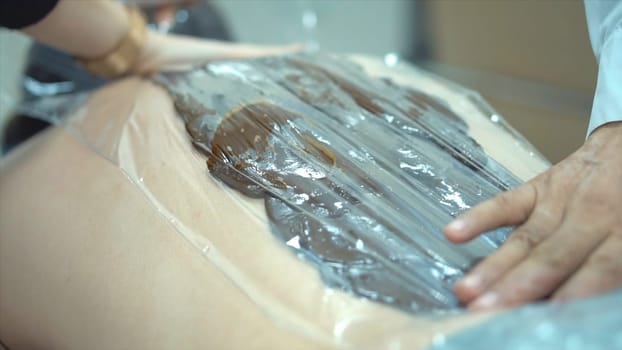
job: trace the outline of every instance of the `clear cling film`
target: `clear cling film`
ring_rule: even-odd
[[[382,60],[360,56],[298,55],[243,61],[213,62],[192,71],[161,73],[150,79],[127,78],[87,94],[48,97],[21,106],[22,110],[62,127],[52,134],[71,134],[56,165],[68,167],[76,139],[121,172],[124,184],[144,201],[145,208],[135,203],[131,208],[114,198],[111,209],[98,204],[104,219],[110,213],[127,212],[131,222],[150,212],[167,226],[166,237],[190,244],[190,255],[198,255],[209,269],[199,274],[188,266],[191,281],[185,280],[174,288],[198,291],[190,301],[167,297],[156,309],[164,314],[167,305],[186,316],[196,316],[211,322],[203,343],[207,348],[223,348],[237,337],[250,348],[276,348],[261,342],[265,332],[287,344],[283,337],[298,337],[311,344],[308,348],[353,349],[423,349],[430,344],[440,344],[455,331],[492,316],[462,312],[452,292],[452,284],[479,260],[496,249],[512,229],[493,231],[466,245],[452,245],[442,236],[442,227],[462,211],[504,190],[518,185],[547,168],[550,164],[475,93],[404,63],[387,67]],[[232,334],[229,340],[212,336],[219,326]],[[149,232],[156,223],[146,222],[146,238],[156,240]],[[106,178],[87,178],[84,184],[110,181]],[[148,252],[132,251],[126,256],[141,257]],[[162,251],[162,261],[178,259]],[[148,268],[143,276],[150,280],[154,273]]]
[[[615,291],[591,298],[564,303],[543,303],[524,306],[463,331],[447,337],[439,337],[427,350],[455,350],[464,349],[467,343],[469,349],[481,350],[495,348],[520,349],[528,350],[547,349],[567,350],[582,349],[599,350],[622,349],[622,314],[612,305],[619,305],[622,301],[622,288]]]
[[[248,2],[204,1],[121,1],[144,11],[151,30],[133,73],[114,80],[91,79],[74,57],[36,42],[28,51],[25,40],[0,34],[0,47],[8,47],[7,70],[22,67],[2,78],[13,87],[0,90],[4,125],[0,164],[0,349],[256,349],[289,350],[349,349],[428,350],[489,349],[622,350],[622,288],[574,300],[543,299],[514,307],[484,311],[463,309],[454,295],[454,283],[479,262],[503,246],[515,227],[490,231],[465,244],[450,244],[441,229],[455,217],[497,194],[516,188],[552,166],[477,93],[402,61],[401,54],[416,48],[418,58],[430,44],[440,47],[458,37],[453,29],[435,36],[424,33],[458,13],[446,6],[420,6],[398,1],[323,4],[307,1],[261,3],[253,8]],[[589,115],[589,102],[580,87],[587,69],[557,80],[536,59],[517,66],[511,59],[505,67],[538,74],[565,89],[446,64],[432,64],[428,67],[480,86],[499,102],[527,102],[533,112],[551,120],[536,122],[570,134],[555,112]],[[585,1],[590,38],[599,61],[599,79],[588,133],[617,115],[611,92],[619,92],[622,69],[610,69],[620,56],[622,6],[605,5],[606,1]],[[319,54],[320,42],[323,50],[373,50],[384,57]],[[230,28],[242,42],[303,42],[301,46],[248,45],[231,43]],[[490,30],[499,19],[488,11],[470,19]],[[304,53],[254,59],[244,57],[296,50]],[[584,292],[608,286],[584,281]],[[21,89],[24,104],[8,111]],[[54,44],[54,33],[32,33]],[[616,277],[622,271],[601,266],[600,271]],[[478,46],[460,46],[477,57]],[[376,41],[370,46],[357,39],[368,36]],[[600,266],[598,253],[586,263]],[[589,275],[574,275],[573,284]],[[53,17],[63,17],[64,4]],[[434,14],[434,24],[421,14]]]
[[[159,287],[149,284],[144,299],[156,298],[157,307],[149,310],[177,322],[177,316],[198,317],[198,324],[180,323],[184,329],[199,329],[201,348],[224,348],[235,344],[258,348],[356,349],[444,349],[504,347],[578,349],[613,349],[621,343],[620,312],[610,306],[620,302],[620,291],[582,301],[559,304],[542,303],[495,314],[462,312],[451,291],[452,283],[480,259],[500,246],[511,229],[493,231],[466,245],[451,245],[442,237],[441,227],[462,211],[543,171],[550,164],[474,92],[403,63],[387,67],[381,60],[358,56],[295,55],[249,61],[214,62],[190,72],[164,73],[153,78],[158,82],[131,78],[108,85],[92,93],[52,97],[29,102],[20,109],[63,128],[43,137],[38,158],[45,164],[80,172],[75,165],[76,144],[82,143],[121,174],[119,182],[107,177],[83,178],[70,172],[64,180],[81,184],[80,191],[63,194],[69,198],[86,191],[83,205],[103,219],[101,238],[109,237],[107,216],[126,211],[128,222],[111,225],[117,228],[133,224],[148,212],[165,224],[166,249],[174,240],[190,243],[189,254],[200,256],[207,269],[187,265],[187,280],[168,275]],[[158,275],[142,261],[149,252],[138,249],[113,257],[114,273],[133,269],[130,265],[115,265],[129,257],[139,257],[136,289],[121,290],[120,307],[144,283]],[[92,189],[110,181],[124,199],[135,191],[141,200],[128,207],[113,194],[110,208],[98,198],[89,206]],[[64,235],[78,240],[74,249],[100,260],[107,271],[106,258],[73,234],[77,227],[66,221]],[[146,241],[134,241],[143,249],[162,237],[151,233],[157,222],[149,221],[144,225]],[[176,291],[196,291],[187,301],[163,292],[161,287],[173,283]],[[155,253],[160,261],[176,261],[181,257],[165,249]],[[113,241],[124,251],[138,231]],[[80,307],[98,307],[102,299],[81,298]],[[61,180],[52,176],[48,179],[53,188]],[[96,230],[78,223],[77,230]],[[116,174],[100,166],[102,174]],[[60,251],[64,245],[49,245]]]
[[[239,62],[213,63],[189,73],[168,73],[156,78],[172,95],[194,144],[207,158],[207,165],[211,174],[247,196],[263,199],[272,232],[302,258],[316,266],[326,284],[410,312],[447,310],[459,307],[451,287],[475,262],[489,254],[503,242],[510,229],[491,232],[465,245],[453,245],[442,236],[442,227],[459,213],[484,200],[521,183],[519,178],[487,154],[470,135],[467,123],[441,98],[414,87],[403,86],[391,80],[371,77],[355,63],[342,57],[294,55]]]

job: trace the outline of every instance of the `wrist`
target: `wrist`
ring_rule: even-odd
[[[622,122],[611,122],[602,125],[593,131],[582,148],[581,154],[585,156],[587,160],[622,159],[618,156],[619,150],[622,146]]]
[[[145,34],[144,43],[139,54],[137,58],[136,63],[132,68],[133,73],[137,73],[142,74],[149,73],[155,69],[157,65],[156,63],[159,59],[160,52],[158,48],[162,46],[161,39],[162,41],[162,36],[167,34],[162,34],[151,30],[147,30]]]
[[[622,138],[622,121],[613,121],[615,122],[610,122],[599,126],[592,132],[588,138],[588,142],[593,139],[608,138],[613,135],[620,135]]]
[[[130,72],[137,63],[143,50],[147,30],[145,19],[140,11],[136,8],[126,8],[127,26],[125,33],[115,45],[104,54],[96,58],[81,57],[77,59],[87,70],[96,75],[108,78],[112,78],[121,76]]]

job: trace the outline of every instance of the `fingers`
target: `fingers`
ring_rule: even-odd
[[[530,222],[524,225],[511,234],[508,240],[493,254],[481,262],[464,278],[457,282],[454,288],[457,297],[464,303],[469,303],[484,292],[515,266],[524,260],[530,253],[533,248],[545,238],[547,230],[556,229],[539,225],[537,220],[534,222]]]
[[[226,52],[223,52],[221,57],[214,57],[217,59],[238,59],[259,57],[281,55],[291,53],[301,52],[305,47],[301,44],[295,44],[280,46],[263,46],[239,44],[229,44],[230,46]]]
[[[622,233],[618,232],[608,236],[582,266],[579,271],[559,288],[553,296],[554,300],[564,301],[570,299],[586,297],[599,293],[611,290],[622,285]]]
[[[530,182],[511,191],[502,193],[491,199],[469,210],[450,223],[444,230],[445,234],[449,240],[458,243],[464,242],[469,240],[484,232],[503,226],[517,225],[523,223],[529,216],[533,210],[537,197],[536,189]]]
[[[187,46],[188,59],[195,60],[198,58],[208,61],[227,59],[240,59],[279,55],[303,51],[304,46],[300,44],[280,45],[261,45],[234,43],[220,41],[216,40],[200,39],[169,35],[169,39],[177,40],[180,43],[176,43],[176,49],[179,51],[182,39]]]
[[[553,232],[557,230],[560,224],[559,218],[563,215],[561,207],[554,208],[549,202],[548,210],[539,209],[533,210],[530,219],[524,224],[520,226],[511,234],[506,242],[495,252],[490,256],[481,262],[464,278],[456,283],[455,288],[455,292],[459,299],[467,304],[480,295],[531,254],[533,249]]]
[[[304,47],[300,45],[270,46],[239,44],[170,34],[166,35],[152,31],[148,31],[144,46],[136,65],[132,68],[134,73],[150,73],[156,71],[187,70],[193,67],[210,61],[234,59],[242,59],[285,54],[302,51]]]
[[[548,236],[535,246],[521,262],[501,273],[495,271],[498,280],[487,287],[485,292],[468,305],[473,309],[484,309],[505,306],[512,306],[536,300],[549,295],[580,267],[582,263],[601,242],[606,237],[606,233],[595,234],[588,226],[580,226],[570,221],[564,223],[557,231]],[[494,266],[488,265],[489,270]],[[510,263],[506,261],[504,267]]]
[[[622,191],[618,181],[622,175],[622,160],[619,156],[619,144],[614,144],[606,137],[607,142],[581,149],[568,158],[518,189],[498,196],[468,211],[445,228],[446,237],[455,242],[466,242],[481,233],[501,226],[522,224],[500,249],[482,262],[469,274],[455,286],[457,296],[473,309],[482,309],[513,306],[551,296],[558,300],[587,296],[622,286],[622,224],[619,208]],[[621,126],[612,137],[622,140]]]

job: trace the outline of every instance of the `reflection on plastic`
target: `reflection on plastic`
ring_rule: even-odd
[[[468,349],[510,349],[533,350],[547,349],[566,350],[599,350],[622,349],[622,314],[618,308],[622,303],[622,289],[609,294],[586,300],[579,300],[562,304],[546,304],[527,306],[501,315],[483,323],[437,342],[432,345],[429,350],[463,350],[468,343]]]
[[[192,72],[161,75],[158,79],[173,95],[196,147],[206,155],[210,173],[247,196],[263,198],[275,234],[302,257],[315,265],[328,285],[411,312],[445,310],[457,307],[458,303],[452,292],[453,283],[480,258],[489,254],[503,242],[509,230],[492,232],[466,245],[457,246],[449,243],[442,235],[442,228],[450,219],[471,206],[520,183],[516,177],[484,152],[469,135],[467,125],[445,102],[422,91],[400,86],[387,79],[373,79],[347,60],[332,57],[296,55],[245,62],[213,63]]]

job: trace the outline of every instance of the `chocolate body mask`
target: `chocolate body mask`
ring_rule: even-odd
[[[475,204],[520,183],[518,179],[486,154],[470,136],[467,124],[442,99],[414,89],[400,86],[389,80],[370,77],[347,58],[295,55],[241,62],[214,63],[192,72],[161,75],[158,79],[172,94],[194,144],[205,156],[211,174],[245,195],[264,199],[273,234],[294,250],[300,257],[316,266],[326,284],[411,312],[451,309],[459,305],[452,292],[453,283],[480,258],[487,255],[502,243],[508,231],[495,231],[464,245],[453,245],[443,237],[442,228],[453,217]]]

